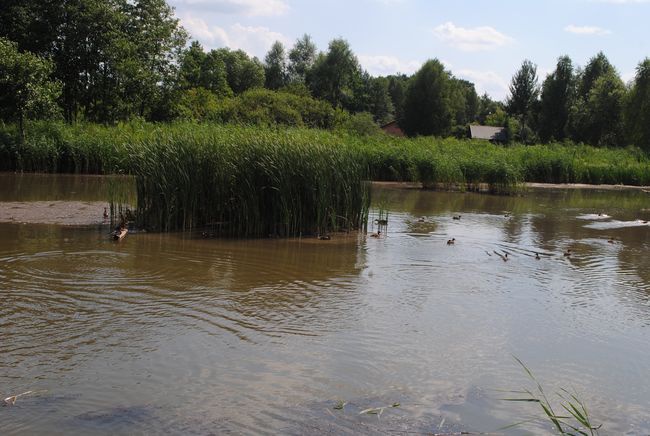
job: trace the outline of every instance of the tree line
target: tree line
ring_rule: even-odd
[[[634,82],[628,86],[601,52],[582,69],[574,67],[567,55],[559,59],[556,69],[539,84],[535,65],[526,60],[513,77],[508,98],[504,103],[492,100],[487,94],[478,96],[473,83],[454,77],[438,59],[427,61],[415,74],[374,77],[363,69],[347,41],[340,39],[331,40],[326,50],[320,52],[308,34],[301,37],[289,48],[276,41],[262,60],[236,49],[222,48],[207,51],[196,41],[191,41],[165,0],[71,0],[63,2],[44,2],[40,0],[6,0],[0,11],[0,119],[20,123],[29,118],[61,118],[69,122],[86,121],[110,124],[135,118],[151,121],[195,120],[230,123],[299,125],[324,129],[347,125],[361,132],[377,130],[375,126],[395,119],[408,135],[465,136],[469,123],[505,126],[510,140],[527,143],[569,140],[597,145],[620,146],[632,143],[650,150],[650,84],[650,59],[639,64]]]

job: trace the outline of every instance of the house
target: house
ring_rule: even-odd
[[[396,120],[394,120],[381,126],[381,129],[387,134],[394,136],[400,137],[404,137],[406,135],[403,131],[399,126]]]
[[[470,125],[470,139],[479,139],[488,140],[494,142],[507,142],[507,137],[506,132],[504,127],[498,127],[478,125]]]

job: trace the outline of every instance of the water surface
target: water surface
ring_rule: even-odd
[[[375,215],[380,207],[389,210],[389,225],[380,239],[360,235],[336,236],[330,241],[298,240],[215,240],[189,234],[132,234],[119,244],[108,241],[106,225],[71,227],[31,224],[0,224],[0,397],[33,389],[47,391],[19,398],[15,406],[0,408],[2,434],[244,433],[248,434],[381,433],[456,431],[489,431],[539,414],[535,406],[502,402],[499,390],[532,387],[511,356],[523,359],[549,391],[575,387],[606,434],[648,434],[650,430],[650,340],[650,227],[642,222],[650,218],[650,194],[639,192],[537,190],[515,197],[380,188],[373,192]],[[0,201],[51,200],[104,200],[97,178],[2,175]],[[544,421],[511,431],[544,434],[552,430]],[[381,416],[358,413],[364,409],[397,403],[400,407],[385,409]],[[343,411],[333,409],[339,400],[348,402]],[[495,252],[511,258],[506,263]]]

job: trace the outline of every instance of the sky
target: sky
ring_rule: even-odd
[[[168,0],[186,30],[207,49],[226,47],[243,50],[262,59],[274,41],[279,40],[289,49],[305,33],[311,36],[320,51],[326,51],[330,40],[342,37],[349,42],[362,67],[374,76],[398,73],[412,74],[428,59],[438,58],[457,77],[472,81],[480,94],[487,92],[493,99],[502,100],[506,98],[510,80],[525,58],[537,64],[540,82],[554,69],[559,55],[569,55],[575,66],[583,66],[599,51],[603,51],[626,82],[633,79],[637,64],[650,55],[650,0],[410,0]]]

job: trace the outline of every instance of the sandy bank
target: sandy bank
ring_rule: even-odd
[[[0,222],[24,223],[37,224],[78,225],[94,225],[109,224],[103,218],[103,209],[109,205],[105,202],[65,201],[31,201],[29,202],[0,202]]]

